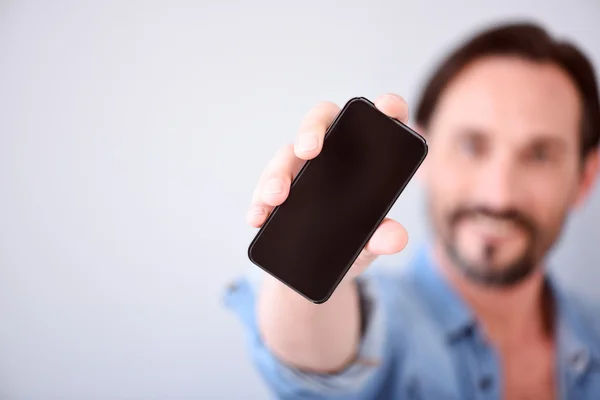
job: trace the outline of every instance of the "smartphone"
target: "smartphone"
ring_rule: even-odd
[[[328,300],[425,158],[428,150],[425,139],[404,124],[382,113],[366,98],[356,97],[346,103],[326,132],[321,153],[304,164],[292,182],[289,195],[285,202],[274,209],[249,245],[248,254],[250,261],[313,303],[321,304]]]

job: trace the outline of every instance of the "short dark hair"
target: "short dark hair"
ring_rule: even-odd
[[[497,25],[478,34],[456,49],[442,61],[428,80],[416,109],[416,123],[426,128],[434,112],[441,94],[453,78],[469,64],[480,58],[491,55],[511,55],[539,62],[551,62],[563,69],[575,84],[582,98],[583,110],[581,125],[581,153],[584,157],[598,146],[600,137],[600,108],[597,82],[592,64],[580,49],[568,42],[555,40],[546,30],[536,24],[527,22]]]

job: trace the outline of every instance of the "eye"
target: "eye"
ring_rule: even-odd
[[[485,146],[483,141],[479,137],[470,135],[469,136],[463,137],[459,140],[459,147],[462,153],[471,157],[478,157],[483,155],[485,151]]]
[[[541,163],[545,162],[550,161],[551,157],[551,155],[549,149],[545,146],[537,146],[532,149],[530,156],[531,160],[535,162],[541,162]]]

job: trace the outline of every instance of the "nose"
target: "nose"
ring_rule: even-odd
[[[491,209],[499,210],[506,210],[516,207],[520,191],[519,178],[517,169],[513,162],[507,157],[499,158],[491,159],[483,165],[481,165],[475,190],[476,194],[476,198],[480,204],[485,205]]]

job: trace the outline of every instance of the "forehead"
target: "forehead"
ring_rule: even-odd
[[[557,135],[566,140],[578,138],[581,107],[578,91],[571,79],[562,69],[554,64],[534,62],[515,57],[484,57],[470,64],[452,80],[441,96],[432,123],[448,127],[475,129],[491,134],[499,134],[516,139],[525,140],[536,134]]]

